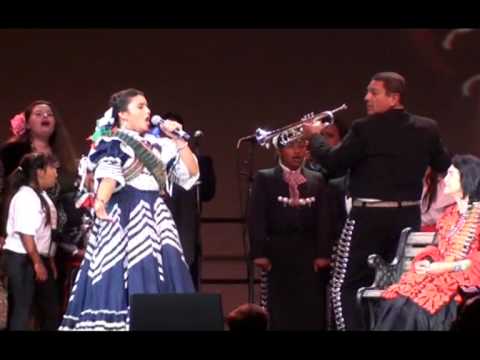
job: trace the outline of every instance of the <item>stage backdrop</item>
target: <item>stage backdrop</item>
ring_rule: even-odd
[[[79,154],[87,152],[86,137],[93,131],[95,119],[104,112],[110,95],[117,90],[134,87],[145,91],[153,113],[177,112],[184,117],[187,131],[202,129],[201,152],[213,156],[218,183],[216,198],[204,206],[204,217],[239,217],[242,206],[238,194],[237,158],[246,159],[248,144],[243,145],[239,154],[235,147],[238,138],[253,133],[257,127],[273,129],[297,120],[305,113],[332,109],[344,103],[350,108],[338,115],[348,123],[364,114],[363,96],[371,75],[379,71],[398,71],[406,76],[408,84],[408,109],[416,113],[432,117],[438,121],[445,143],[452,152],[480,154],[479,135],[479,84],[476,80],[480,71],[479,33],[473,30],[439,29],[431,30],[387,29],[97,29],[1,29],[0,33],[1,65],[0,136],[2,141],[8,137],[8,120],[33,99],[47,99],[56,104],[69,130],[72,141]],[[240,226],[228,225],[205,225],[203,235],[207,254],[235,255],[242,252]],[[255,169],[273,165],[273,152],[258,148],[254,150]]]

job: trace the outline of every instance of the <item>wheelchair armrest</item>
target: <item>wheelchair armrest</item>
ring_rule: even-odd
[[[387,263],[385,261],[380,255],[376,254],[372,254],[368,256],[367,262],[368,266],[376,270],[382,269],[386,267],[387,267]]]
[[[376,254],[370,254],[367,260],[367,263],[369,267],[375,270],[375,274],[374,281],[371,286],[366,287],[362,287],[357,290],[357,302],[358,306],[362,307],[363,300],[375,300],[380,298],[383,290],[390,285],[395,282],[395,276],[398,262],[396,261],[392,262],[392,264],[388,264],[380,255]]]
[[[378,254],[372,254],[368,257],[367,262],[369,267],[375,270],[374,281],[370,288],[384,289],[396,281],[396,277],[398,264],[396,261],[389,264]]]
[[[371,286],[369,287],[362,287],[357,290],[357,305],[361,307],[364,299],[369,299],[367,300],[375,299],[379,299],[383,290],[376,287]]]

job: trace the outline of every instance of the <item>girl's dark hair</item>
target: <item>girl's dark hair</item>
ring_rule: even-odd
[[[50,107],[55,119],[55,129],[49,139],[49,145],[51,146],[53,153],[58,156],[62,168],[71,174],[75,174],[77,170],[75,163],[76,154],[68,133],[64,125],[60,115],[57,109],[50,101],[44,100],[35,100],[26,107],[23,112],[27,123],[35,107],[39,105],[46,105]],[[30,129],[28,129],[21,135],[11,137],[7,142],[13,142],[30,143],[31,139]]]
[[[119,128],[119,122],[118,113],[121,112],[127,111],[128,106],[132,98],[139,95],[144,96],[144,93],[141,91],[133,88],[129,88],[115,93],[110,97],[109,106],[112,107],[112,113],[114,120],[114,125]]]
[[[465,155],[455,155],[452,160],[452,165],[459,170],[460,174],[460,181],[464,196],[469,196],[469,202],[480,201],[480,160],[478,157],[468,154]]]
[[[46,200],[41,194],[41,190],[38,184],[37,174],[37,170],[41,169],[45,169],[49,166],[53,166],[59,163],[58,161],[54,156],[41,153],[28,153],[21,159],[19,167],[8,177],[6,195],[3,202],[2,217],[2,227],[1,232],[6,235],[6,229],[4,228],[6,225],[8,216],[8,212],[11,200],[22,186],[30,186],[38,196],[41,202],[41,205],[46,214],[46,223],[50,225],[51,219],[50,208]]]

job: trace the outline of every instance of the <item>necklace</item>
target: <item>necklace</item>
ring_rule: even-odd
[[[466,210],[461,214],[454,227],[449,232],[447,235],[447,243],[448,248],[446,258],[450,258],[453,260],[458,259],[462,259],[466,257],[473,241],[476,237],[477,228],[479,221],[479,213],[480,207],[478,202],[471,204],[466,203]]]

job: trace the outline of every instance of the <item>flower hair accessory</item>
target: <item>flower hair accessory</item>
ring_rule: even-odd
[[[113,127],[114,123],[113,112],[113,108],[110,107],[104,114],[104,116],[96,121],[96,126],[99,127],[109,127],[107,126]]]
[[[88,138],[95,144],[102,136],[111,136],[114,124],[113,109],[109,108],[102,117],[96,120],[96,125],[95,132]]]
[[[10,128],[12,133],[16,136],[20,136],[25,133],[26,129],[26,121],[23,111],[22,113],[16,114],[10,121]]]

